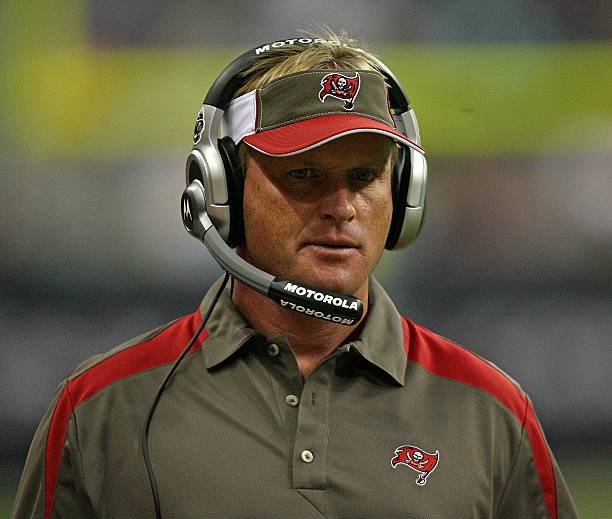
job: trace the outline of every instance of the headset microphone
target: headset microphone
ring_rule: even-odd
[[[211,254],[224,270],[255,290],[273,300],[283,307],[310,316],[340,324],[350,326],[358,323],[363,313],[363,303],[353,296],[331,292],[308,286],[296,281],[279,279],[257,268],[244,260],[232,251],[219,234],[206,211],[206,195],[205,188],[199,180],[193,180],[183,193],[181,201],[181,209],[184,226],[191,235],[203,242]]]

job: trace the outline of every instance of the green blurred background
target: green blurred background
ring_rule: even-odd
[[[522,1],[358,2],[195,2],[60,0],[0,3],[0,134],[3,248],[0,329],[4,346],[0,366],[1,451],[0,518],[7,517],[29,442],[56,384],[80,360],[192,309],[219,271],[205,252],[182,231],[177,206],[194,119],[208,86],[233,56],[256,44],[286,37],[317,22],[364,38],[401,80],[417,112],[430,165],[427,225],[417,244],[402,253],[387,254],[377,272],[404,314],[492,359],[529,391],[583,518],[612,518],[612,390],[611,379],[612,235],[612,16],[607,2]]]

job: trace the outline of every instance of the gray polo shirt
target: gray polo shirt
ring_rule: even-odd
[[[233,305],[228,289],[222,296],[200,340],[184,360],[159,402],[149,433],[151,459],[159,489],[163,519],[238,518],[445,518],[570,519],[578,516],[528,399],[516,384],[494,366],[465,349],[400,316],[383,289],[372,278],[369,299],[369,311],[358,338],[337,349],[304,382],[286,337],[266,337],[251,328]],[[168,368],[196,330],[216,290],[216,285],[205,297],[201,309],[83,363],[60,386],[33,440],[13,509],[12,518],[153,518],[153,504],[140,441],[145,415]]]

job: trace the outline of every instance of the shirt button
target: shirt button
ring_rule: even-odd
[[[306,463],[310,463],[313,461],[314,457],[313,453],[312,452],[308,450],[304,450],[301,454],[301,459]]]
[[[269,344],[267,348],[267,352],[269,356],[274,357],[278,355],[280,350],[279,351],[279,347],[276,344],[272,343],[273,344]]]
[[[287,395],[285,400],[288,405],[293,407],[297,406],[299,402],[299,398],[295,395],[290,394],[288,395]]]

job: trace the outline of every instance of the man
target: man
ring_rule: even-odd
[[[166,518],[235,517],[272,518],[361,517],[557,519],[577,517],[572,501],[538,423],[529,399],[512,380],[481,358],[402,317],[371,274],[388,242],[399,200],[393,195],[402,160],[420,161],[420,146],[397,129],[387,101],[387,91],[375,58],[331,37],[295,39],[260,47],[263,57],[252,59],[225,109],[224,126],[232,141],[218,147],[239,145],[244,177],[242,211],[243,235],[233,239],[239,257],[257,270],[313,288],[301,290],[307,294],[339,293],[361,300],[364,318],[348,325],[273,300],[239,274],[227,289],[218,282],[204,298],[201,309],[83,363],[62,383],[33,440],[13,511],[13,518]],[[214,103],[205,105],[194,138],[196,152],[201,140],[214,138]],[[187,344],[188,353],[159,393],[160,384]],[[188,181],[207,183],[201,170],[193,174],[188,162]],[[253,128],[240,131],[246,113],[253,113]],[[192,230],[193,206],[182,208]],[[295,92],[301,102],[287,103],[286,92]],[[198,336],[197,329],[207,319],[205,331]],[[224,159],[226,176],[233,161]],[[145,421],[145,449],[140,445]],[[152,489],[160,509],[155,513]]]

